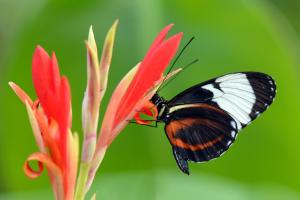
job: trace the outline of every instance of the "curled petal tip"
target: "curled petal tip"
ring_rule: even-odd
[[[54,187],[54,190],[56,194],[57,199],[65,199],[64,196],[62,172],[60,168],[55,164],[49,155],[42,153],[32,153],[27,159],[24,164],[24,165],[23,169],[27,177],[34,179],[35,178],[39,177],[43,171],[44,167],[46,167],[51,175]],[[38,169],[36,170],[31,167],[29,163],[33,161],[36,161],[38,164]]]
[[[25,172],[26,176],[32,179],[34,179],[40,176],[44,168],[42,163],[38,161],[38,169],[36,170],[31,167],[29,163],[30,162],[27,162],[25,163],[23,168]]]
[[[26,175],[30,178],[36,178],[40,176],[43,170],[44,166],[45,165],[46,165],[48,169],[54,176],[58,176],[58,178],[61,178],[61,171],[59,168],[47,154],[39,153],[32,153],[27,159],[24,164],[24,170]],[[32,161],[37,161],[38,163],[38,168],[39,169],[35,170],[30,166],[29,162],[31,162]]]

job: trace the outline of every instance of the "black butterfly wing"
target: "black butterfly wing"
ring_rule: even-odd
[[[274,80],[269,76],[265,74],[256,72],[241,72],[218,77],[192,87],[184,91],[176,96],[168,102],[170,122],[166,124],[165,129],[166,133],[173,148],[173,152],[178,165],[183,172],[188,173],[188,166],[187,161],[201,162],[210,160],[219,156],[228,149],[235,139],[237,132],[247,125],[264,111],[265,111],[272,102],[275,96],[276,88]]]
[[[238,132],[236,124],[230,115],[218,108],[207,104],[195,104],[194,107],[184,108],[177,110],[172,113],[170,122],[166,124],[165,131],[173,148],[173,153],[180,169],[185,173],[189,174],[187,161],[201,162],[210,160],[220,156],[223,152],[227,150],[234,141]]]

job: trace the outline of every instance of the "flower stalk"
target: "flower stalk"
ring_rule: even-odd
[[[107,86],[108,74],[110,66],[112,56],[115,34],[118,23],[118,20],[116,20],[108,32],[104,43],[102,53],[101,60],[99,63],[97,47],[93,32],[92,27],[90,28],[88,40],[86,41],[87,53],[87,70],[88,74],[87,81],[87,86],[84,97],[82,108],[82,118],[84,137],[80,167],[78,180],[78,184],[76,190],[75,197],[79,200],[83,199],[88,190],[86,188],[86,183],[88,179],[88,175],[90,170],[95,150],[97,138],[97,133],[99,113],[101,102],[106,90]]]

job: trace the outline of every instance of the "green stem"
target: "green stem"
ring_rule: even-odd
[[[75,196],[75,200],[84,200],[86,194],[85,191],[86,183],[87,181],[90,168],[90,163],[81,162],[80,167],[79,175],[78,177],[76,189]]]
[[[86,187],[92,160],[95,151],[96,141],[96,136],[97,135],[92,132],[87,132],[86,134],[85,132],[85,137],[83,142],[81,160],[79,172],[76,189],[75,196],[75,200],[83,200],[87,192]],[[92,127],[93,126],[89,126],[88,128]]]

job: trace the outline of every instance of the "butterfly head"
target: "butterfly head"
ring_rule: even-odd
[[[157,118],[158,120],[167,121],[167,116],[166,118],[167,112],[167,102],[164,98],[160,96],[156,93],[155,93],[153,97],[152,97],[150,101],[157,107],[158,114]]]

